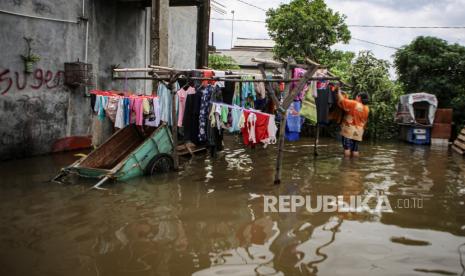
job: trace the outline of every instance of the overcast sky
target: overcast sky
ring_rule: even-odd
[[[465,26],[465,0],[325,0],[330,8],[347,16],[346,24],[421,26]],[[438,37],[453,43],[465,44],[465,29],[394,29],[364,28],[350,27],[352,37],[390,46],[397,47],[407,44],[419,35],[429,35]],[[265,20],[265,12],[261,10],[244,4],[236,0],[214,0],[226,6],[228,14],[222,15],[212,10],[211,18],[231,18],[231,10],[235,10],[235,19]],[[215,38],[215,46],[219,49],[229,49],[231,42],[231,21],[222,21],[211,19],[210,32],[214,32]],[[361,50],[372,50],[377,57],[392,61],[392,55],[396,50],[357,41],[352,39],[349,44],[334,45],[335,48],[357,52]],[[234,22],[234,38],[240,37],[257,38],[268,38],[266,27],[264,23],[243,22]],[[243,0],[265,9],[278,7],[280,3],[288,3],[290,0]]]

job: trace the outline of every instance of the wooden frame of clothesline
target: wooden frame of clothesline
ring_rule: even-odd
[[[284,139],[287,117],[287,111],[294,99],[309,81],[328,80],[336,80],[343,84],[339,78],[332,75],[328,77],[312,77],[323,66],[307,58],[305,64],[296,64],[289,58],[280,62],[255,58],[251,60],[256,63],[263,79],[245,80],[238,78],[245,75],[249,76],[258,74],[242,73],[231,73],[234,75],[226,75],[223,77],[189,77],[193,71],[202,72],[207,71],[207,69],[178,69],[167,67],[150,65],[149,68],[116,68],[112,70],[115,72],[144,72],[149,74],[150,76],[123,77],[117,76],[112,79],[125,80],[150,80],[161,81],[165,83],[170,91],[172,96],[172,131],[173,141],[175,148],[172,155],[174,162],[174,169],[178,171],[179,165],[179,157],[176,148],[178,143],[177,136],[178,131],[176,122],[178,121],[176,109],[176,90],[175,83],[179,80],[223,81],[230,82],[238,82],[242,84],[244,82],[264,82],[266,86],[267,94],[272,100],[281,116],[278,138],[278,150],[274,183],[280,185],[282,172],[282,164],[284,148]],[[274,78],[272,79],[267,79],[266,70],[272,68],[285,68],[283,79]],[[281,101],[277,98],[275,89],[270,85],[274,82],[285,82],[285,87]],[[307,70],[303,77],[295,79],[291,78],[292,68],[303,68]],[[314,155],[317,155],[317,149],[319,138],[319,126],[317,122],[316,129],[316,135],[314,143]],[[298,82],[296,86],[291,90],[290,82]]]

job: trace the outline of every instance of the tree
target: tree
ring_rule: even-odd
[[[349,51],[345,51],[333,50],[331,55],[327,55],[324,59],[320,60],[321,64],[323,64],[328,67],[333,74],[341,78],[342,81],[347,82],[351,82],[351,70],[352,62],[355,57],[355,53]]]
[[[285,58],[290,56],[301,62],[307,57],[319,61],[331,54],[330,46],[340,42],[347,43],[351,37],[347,26],[345,23],[346,16],[329,9],[323,0],[293,0],[288,4],[281,4],[278,8],[268,10],[266,21],[270,37],[276,42],[274,49],[275,56],[279,58]]]
[[[438,99],[439,107],[454,108],[454,121],[459,125],[463,124],[465,117],[465,47],[457,44],[449,44],[445,41],[441,39],[433,37],[427,37],[419,36],[409,44],[403,47],[395,53],[395,58],[394,63],[399,77],[399,81],[405,86],[407,93],[422,92],[426,92],[434,94]]]
[[[361,92],[367,92],[370,96],[370,102],[369,106],[370,110],[369,119],[367,129],[368,136],[372,139],[390,139],[395,137],[397,133],[397,128],[394,121],[394,116],[399,98],[402,93],[402,87],[389,79],[389,62],[381,59],[377,59],[370,51],[361,51],[357,56],[350,69],[350,78],[353,85],[352,95],[354,96]]]
[[[223,70],[240,69],[240,68],[236,62],[232,57],[224,55],[212,54],[210,54],[208,58],[208,64],[210,68],[217,70]]]

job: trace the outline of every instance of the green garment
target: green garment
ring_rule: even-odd
[[[228,114],[229,110],[228,107],[224,106],[222,106],[221,109],[221,118],[222,122],[226,124],[228,121]]]
[[[302,102],[302,107],[300,113],[300,115],[304,117],[309,120],[312,125],[316,125],[317,121],[317,111],[315,101],[315,99],[312,94],[311,91],[307,91]]]

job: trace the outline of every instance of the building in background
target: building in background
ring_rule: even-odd
[[[208,30],[210,11],[210,0],[187,1],[181,0],[72,0],[66,1],[44,0],[6,0],[0,2],[0,93],[0,160],[15,158],[47,153],[60,149],[61,142],[93,136],[94,145],[98,145],[112,133],[113,129],[110,123],[96,120],[91,110],[91,100],[87,93],[89,89],[116,90],[127,90],[148,94],[152,93],[152,81],[112,81],[112,67],[147,67],[150,63],[187,69],[206,66],[208,55]],[[83,75],[92,77],[78,85],[65,84],[65,77],[71,72],[65,72],[65,63],[91,65],[92,69],[84,72],[74,72],[75,76]],[[31,73],[25,73],[26,67]],[[84,87],[84,83],[93,85]]]
[[[241,38],[237,38],[232,49],[218,50],[214,53],[228,56],[234,59],[243,71],[248,71],[257,72],[257,64],[251,61],[252,58],[258,58],[270,60],[273,60],[273,54],[272,50],[275,44],[274,40],[265,39]]]

